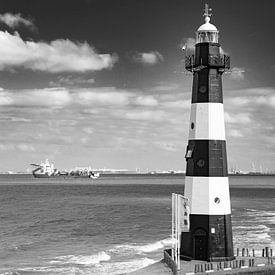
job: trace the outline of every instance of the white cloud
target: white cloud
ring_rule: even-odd
[[[31,145],[23,143],[22,144],[18,144],[16,147],[20,150],[26,152],[34,152],[35,150],[35,148]]]
[[[224,113],[225,121],[228,123],[243,124],[247,124],[251,122],[251,114],[249,113],[240,113],[230,114],[227,112]]]
[[[90,78],[86,79],[82,77],[78,76],[79,77],[74,77],[71,75],[68,76],[59,76],[58,75],[56,83],[55,81],[50,82],[50,85],[53,86],[60,86],[62,85],[69,86],[85,84],[92,84],[96,81],[92,78]]]
[[[68,91],[62,88],[58,89],[56,88],[48,89],[43,89],[23,90],[19,92],[5,91],[0,92],[0,106],[46,106],[61,107],[66,105],[70,103],[71,99],[70,95]]]
[[[154,65],[160,62],[164,61],[164,59],[162,55],[157,51],[154,51],[150,52],[146,52],[148,53],[142,52],[144,53],[138,53],[134,54],[133,59],[134,62],[143,63],[141,64],[150,65]]]
[[[257,104],[271,107],[275,108],[275,95],[270,95],[266,96],[260,96],[256,98],[255,99],[255,103],[257,103]]]
[[[244,68],[233,67],[231,70],[231,72],[229,76],[230,79],[237,80],[242,80],[244,79],[244,75],[245,71]]]
[[[93,134],[94,133],[94,129],[90,127],[87,127],[83,128],[83,131],[88,134]]]
[[[191,105],[191,104],[190,100],[178,100],[174,101],[166,101],[162,103],[163,106],[168,108],[175,109],[190,109]]]
[[[182,40],[184,41],[180,43],[180,45],[181,49],[185,51],[186,53],[186,55],[194,54],[196,41],[195,40],[194,38],[186,38]]]
[[[166,92],[173,91],[179,88],[180,87],[176,84],[164,84],[166,83],[162,84],[160,82],[160,84],[156,86],[149,89],[150,92]]]
[[[165,150],[174,152],[177,151],[177,148],[175,144],[174,143],[160,142],[156,142],[155,144],[160,148]]]
[[[127,119],[134,120],[155,121],[161,121],[166,118],[165,113],[164,111],[160,110],[155,110],[157,111],[151,110],[142,110],[140,111],[129,111],[123,114],[124,113],[120,114]]]
[[[152,96],[138,96],[135,101],[135,102],[137,105],[150,106],[156,106],[158,105],[158,101]]]
[[[243,135],[240,130],[232,129],[231,129],[226,132],[228,136],[236,138],[239,137],[243,137]]]
[[[129,103],[129,97],[132,95],[122,90],[118,90],[112,87],[105,87],[103,88],[98,88],[83,90],[78,91],[80,92],[76,92],[74,96],[75,96],[79,103],[83,104],[104,105],[128,105]]]
[[[103,54],[98,54],[87,42],[81,43],[76,43],[69,40],[59,39],[48,43],[44,42],[24,41],[17,32],[13,35],[7,32],[0,31],[0,70],[19,67],[33,70],[44,71],[53,73],[64,72],[80,72],[101,70],[108,68],[112,68],[117,59],[117,55]]]
[[[254,96],[256,95],[246,96],[239,96],[227,99],[227,103],[231,104],[234,106],[254,106],[256,105],[261,106],[265,106],[274,108],[275,106],[275,95],[269,94],[265,94],[267,95],[260,95]]]
[[[8,143],[6,144],[0,144],[0,149],[1,151],[18,150],[25,152],[34,152],[35,150],[34,146],[29,144],[23,143],[16,144]]]
[[[13,29],[21,25],[24,25],[29,28],[33,30],[35,27],[32,21],[28,19],[23,18],[21,14],[20,13],[16,14],[6,13],[4,14],[0,14],[0,22],[2,22],[4,23],[11,28],[13,28]]]

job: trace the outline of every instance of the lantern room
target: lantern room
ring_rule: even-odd
[[[217,29],[214,25],[210,23],[210,18],[211,14],[210,13],[211,9],[209,7],[208,9],[208,4],[205,4],[205,11],[203,15],[205,20],[205,23],[199,27],[196,33],[196,43],[205,43],[203,42],[212,43],[218,43],[218,35],[219,31]]]

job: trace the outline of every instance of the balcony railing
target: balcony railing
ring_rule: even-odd
[[[208,63],[207,60],[206,60],[201,59],[199,62],[196,62],[195,57],[194,55],[190,55],[185,57],[185,67],[187,70],[192,72],[200,70],[207,67],[217,68],[223,70],[229,70],[230,66],[230,57],[227,55],[210,55],[208,58]]]

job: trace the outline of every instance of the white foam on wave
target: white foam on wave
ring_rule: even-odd
[[[114,275],[125,274],[145,267],[153,264],[157,261],[147,258],[141,258],[139,259],[134,259],[129,261],[109,263],[111,262],[109,262],[103,265],[97,269],[93,270],[94,274],[103,274]]]
[[[266,226],[261,224],[259,225],[248,225],[250,224],[246,225],[233,226],[234,231],[237,231],[244,234],[247,234],[247,231],[260,232],[260,233],[263,232],[270,232],[270,228]]]
[[[253,209],[246,209],[249,211],[245,214],[250,218],[252,218],[256,219],[256,221],[269,224],[275,224],[275,213],[274,211],[270,211],[258,210],[260,211]]]
[[[271,236],[274,236],[274,231],[272,226],[275,222],[275,212],[262,210],[250,209],[247,208],[243,215],[244,219],[238,222],[237,225],[233,225],[234,239],[235,247],[255,249],[256,253],[260,254],[263,247],[268,246],[274,249],[275,245],[274,238]]]
[[[116,248],[109,250],[112,252],[118,252],[123,253],[123,252],[127,253],[131,252],[140,254],[141,253],[148,253],[156,251],[162,249],[167,246],[171,245],[172,241],[172,239],[170,238],[168,238],[166,239],[152,243],[147,244],[143,245],[137,245],[133,244],[129,245],[118,245],[114,247]]]
[[[112,258],[107,253],[103,251],[93,255],[72,255],[60,256],[56,257],[51,261],[49,262],[52,264],[69,264],[88,265],[93,265],[98,264],[101,262],[105,262],[110,260]]]
[[[70,265],[66,267],[62,266],[58,266],[36,267],[31,267],[22,269],[23,271],[32,272],[41,272],[44,274],[68,275],[76,275],[74,274],[83,275],[114,275],[125,274],[145,267],[155,263],[157,261],[147,258],[141,258],[137,259],[134,259],[126,261],[114,262],[103,262],[94,266],[80,266],[82,265],[74,266]],[[14,275],[14,273],[5,273],[2,275]]]
[[[80,267],[72,267],[74,266],[65,267],[45,266],[40,266],[36,267],[28,267],[20,269],[20,271],[27,272],[31,272],[31,274],[42,274],[53,275],[51,274],[60,275],[76,275],[74,274],[82,275],[95,274],[93,273],[87,273],[85,269],[83,269]],[[13,274],[8,274],[11,275],[15,275],[15,273],[11,273]],[[20,275],[20,273],[17,274]]]

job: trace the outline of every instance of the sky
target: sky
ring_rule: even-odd
[[[195,32],[204,21],[202,16],[205,2],[198,0],[63,0],[48,1],[36,0],[1,0],[0,15],[0,171],[26,171],[31,163],[39,163],[47,157],[59,169],[68,169],[78,166],[149,171],[154,170],[185,170],[185,150],[187,145],[191,102],[192,74],[185,71],[183,45],[194,45]],[[229,169],[254,170],[275,170],[275,63],[274,15],[275,2],[266,0],[260,2],[248,0],[236,1],[212,0],[207,2],[212,9],[211,23],[217,27],[220,33],[219,41],[224,51],[231,56],[231,72],[223,74],[223,85],[228,165]]]

